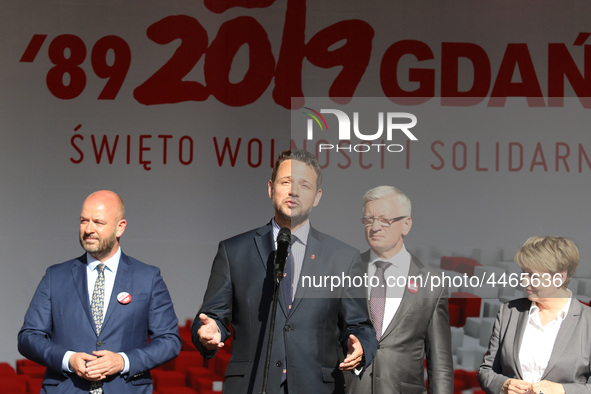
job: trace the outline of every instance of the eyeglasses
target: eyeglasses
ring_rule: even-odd
[[[387,228],[391,226],[392,224],[401,220],[407,217],[408,216],[401,216],[394,218],[390,219],[381,217],[365,217],[365,216],[361,218],[361,221],[365,227],[367,227],[372,226],[375,221],[377,220],[383,228]]]

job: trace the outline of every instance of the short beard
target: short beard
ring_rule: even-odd
[[[116,241],[116,237],[110,237],[104,240],[99,240],[98,246],[94,248],[89,248],[85,243],[83,237],[79,237],[80,244],[83,249],[96,259],[100,261],[100,260],[109,255],[115,245]]]
[[[309,211],[304,214],[295,215],[291,216],[286,214],[282,211],[280,210],[276,210],[276,211],[283,220],[290,223],[290,228],[294,228],[303,223],[308,219]]]

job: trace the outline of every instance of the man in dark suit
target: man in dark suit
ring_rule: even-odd
[[[80,243],[86,252],[83,256],[48,268],[33,297],[18,336],[18,348],[22,355],[47,367],[42,386],[42,393],[152,393],[152,381],[149,370],[177,356],[180,351],[181,343],[178,331],[178,323],[168,291],[158,268],[147,265],[122,253],[120,247],[120,239],[126,227],[123,202],[117,194],[109,191],[99,191],[90,195],[84,202],[80,217]]]
[[[363,276],[363,270],[357,250],[311,227],[308,220],[309,212],[319,203],[321,196],[321,170],[315,157],[306,151],[286,151],[281,154],[274,167],[267,191],[275,209],[275,215],[270,224],[221,242],[213,266],[203,304],[193,324],[192,330],[194,343],[205,358],[212,358],[230,335],[230,323],[234,332],[231,358],[225,372],[224,393],[260,393],[262,384],[273,293],[273,264],[276,237],[281,227],[290,228],[292,235],[293,272],[286,268],[290,279],[284,278],[281,283],[282,289],[276,318],[267,392],[274,394],[283,393],[342,393],[344,389],[343,371],[355,369],[362,371],[373,359],[377,345],[364,298],[354,298],[351,289],[342,288],[331,294],[325,289],[313,289],[302,285],[302,277],[338,275]],[[343,333],[339,328],[339,321],[343,322]]]
[[[438,274],[426,267],[404,247],[404,238],[409,232],[412,225],[410,199],[399,190],[390,186],[381,186],[370,190],[364,196],[364,214],[362,221],[370,250],[361,255],[372,283],[367,294],[372,320],[379,344],[374,362],[360,379],[348,379],[348,390],[350,394],[396,394],[426,393],[424,373],[424,360],[426,360],[430,394],[453,394],[453,368],[447,294],[444,288],[431,289],[425,281],[428,275]]]

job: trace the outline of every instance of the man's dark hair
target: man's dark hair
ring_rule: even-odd
[[[287,160],[296,160],[306,164],[312,167],[315,171],[317,175],[317,182],[316,189],[319,190],[322,182],[322,174],[320,166],[316,158],[312,153],[302,150],[293,150],[289,149],[291,150],[286,150],[281,153],[275,163],[272,171],[271,180],[274,184],[278,169],[281,163]]]

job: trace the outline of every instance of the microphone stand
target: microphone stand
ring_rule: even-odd
[[[260,394],[267,394],[267,388],[269,373],[270,362],[275,323],[277,308],[279,290],[281,281],[283,278],[283,272],[278,269],[274,271],[274,290],[273,295],[271,317],[267,347],[264,369],[262,388]]]

